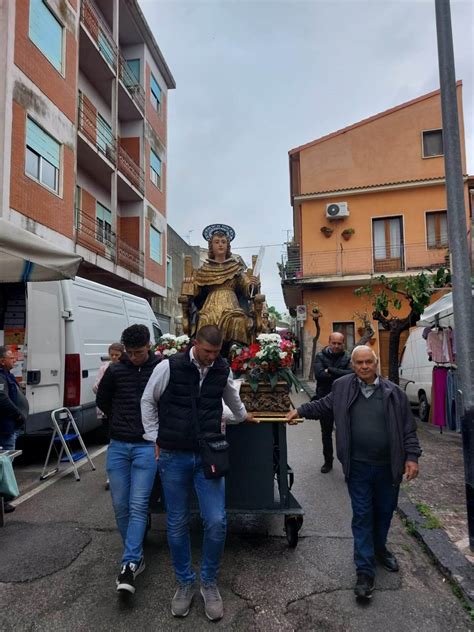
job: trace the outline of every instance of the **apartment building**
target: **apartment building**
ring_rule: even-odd
[[[449,262],[441,106],[439,91],[434,91],[289,151],[291,202],[293,213],[294,237],[280,271],[286,305],[293,312],[297,305],[306,305],[308,314],[315,305],[322,312],[320,342],[326,345],[330,331],[337,330],[345,333],[348,349],[357,341],[364,314],[371,318],[371,305],[354,295],[354,289],[367,284],[376,276],[397,277],[410,276],[424,269],[439,267]],[[383,372],[388,360],[388,333],[373,323],[375,331],[374,348],[380,355]],[[303,341],[306,352],[306,372],[308,372],[312,337],[316,334],[309,314],[303,330]],[[462,108],[462,83],[458,81],[457,88],[464,175],[466,170]],[[468,179],[465,174],[466,232],[469,227],[469,202]],[[399,315],[407,311],[405,305]]]
[[[173,77],[136,0],[0,0],[0,142],[1,216],[13,224],[35,233],[67,251],[79,254],[84,258],[79,271],[81,276],[145,297],[166,296],[166,225],[167,117],[168,91],[176,86]]]

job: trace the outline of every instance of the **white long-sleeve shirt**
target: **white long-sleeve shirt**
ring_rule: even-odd
[[[144,440],[156,442],[158,434],[159,423],[158,406],[158,401],[168,386],[170,378],[170,369],[169,360],[162,360],[155,368],[144,391],[141,401],[142,423],[145,431],[143,436]],[[245,420],[247,413],[246,409],[240,398],[238,391],[234,383],[230,373],[222,397],[225,403],[231,410],[236,420],[241,422]],[[198,368],[200,375],[200,389],[210,367],[202,367],[194,357],[194,351],[192,347],[189,353],[191,362]]]

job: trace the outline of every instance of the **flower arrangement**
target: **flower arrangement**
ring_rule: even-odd
[[[164,334],[158,341],[154,348],[154,354],[168,357],[177,353],[185,351],[191,339],[186,335],[182,335],[177,337],[172,334]]]
[[[258,391],[258,382],[266,381],[270,383],[272,389],[274,389],[278,381],[285,381],[288,385],[297,388],[298,383],[291,369],[296,348],[294,342],[288,339],[284,339],[278,334],[260,334],[257,338],[256,342],[247,347],[236,343],[231,347],[230,356],[232,370],[237,377],[244,376],[254,392]]]

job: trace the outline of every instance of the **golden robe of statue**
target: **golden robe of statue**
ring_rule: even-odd
[[[222,331],[224,340],[238,342],[246,344],[250,342],[253,321],[239,304],[238,294],[248,300],[251,286],[248,278],[245,274],[245,266],[240,260],[232,256],[223,262],[219,262],[209,259],[196,271],[194,282],[196,290],[196,296],[206,296],[203,304],[199,311],[199,318],[197,330],[206,325],[215,325]]]
[[[233,228],[220,224],[208,226],[202,233],[208,241],[209,257],[197,270],[193,270],[190,258],[185,258],[185,276],[179,301],[183,308],[183,331],[192,337],[205,325],[215,325],[222,331],[224,343],[238,343],[249,344],[255,335],[261,331],[261,315],[264,296],[256,293],[260,285],[259,279],[253,275],[252,270],[247,270],[242,258],[231,253],[230,244],[234,234]]]

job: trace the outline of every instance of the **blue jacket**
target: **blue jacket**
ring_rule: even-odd
[[[28,416],[29,407],[28,402],[15,379],[13,375],[0,366],[0,434],[10,435],[17,429],[24,425]]]

